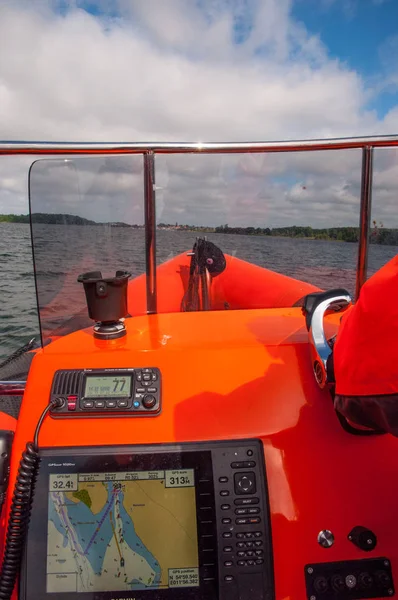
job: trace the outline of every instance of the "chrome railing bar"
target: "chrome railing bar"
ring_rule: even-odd
[[[359,149],[367,146],[378,147],[398,146],[398,135],[377,136],[322,139],[314,139],[290,141],[221,143],[215,142],[204,143],[198,142],[181,143],[173,142],[131,143],[116,142],[112,143],[58,142],[34,142],[0,141],[0,153],[5,155],[18,154],[22,155],[33,154],[137,154],[149,152],[160,153],[225,153],[260,152],[284,152],[350,149]]]
[[[357,269],[356,274],[356,299],[358,299],[360,291],[367,278],[369,239],[371,212],[372,190],[373,168],[373,148],[368,146],[363,148],[362,161],[361,187],[360,206],[359,240],[358,249]]]
[[[150,151],[143,154],[144,168],[144,195],[145,217],[145,237],[146,259],[146,284],[147,314],[155,314],[157,310],[156,266],[156,210],[155,187],[155,159],[153,151]]]

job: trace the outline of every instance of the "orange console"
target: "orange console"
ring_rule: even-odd
[[[304,318],[299,308],[163,314],[126,319],[126,336],[111,340],[96,339],[91,328],[58,339],[36,354],[31,368],[14,438],[7,511],[10,505],[21,456],[51,398],[60,400],[43,420],[38,440],[40,460],[32,504],[32,518],[19,586],[20,598],[158,599],[208,599],[286,600],[388,597],[394,594],[393,578],[398,562],[396,506],[398,495],[398,441],[390,436],[354,436],[343,429],[335,414],[329,392],[318,387],[314,379]],[[337,329],[338,318],[330,315],[327,319],[330,334]]]

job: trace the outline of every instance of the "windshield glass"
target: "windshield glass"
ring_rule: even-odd
[[[101,271],[103,276],[114,276],[117,270],[128,270],[135,278],[145,271],[143,180],[143,167],[142,156],[104,157],[53,160],[39,160],[32,165],[29,182],[30,194],[31,227],[40,324],[43,345],[52,337],[63,335],[92,324],[88,316],[83,286],[76,281],[79,274],[90,271]],[[140,309],[145,311],[145,298]]]
[[[361,175],[361,150],[284,153],[222,154],[154,154],[154,179],[150,184],[156,199],[156,235],[148,238],[156,242],[156,276],[152,282],[158,313],[200,310],[231,310],[299,306],[306,294],[319,289],[344,287],[354,296],[358,246]],[[43,341],[90,325],[82,285],[77,282],[78,275],[88,271],[101,271],[103,275],[114,275],[117,269],[133,273],[129,282],[128,303],[129,315],[145,314],[147,308],[144,217],[145,179],[143,154],[127,156],[40,160],[33,164],[30,174],[30,196],[36,284]],[[395,247],[386,247],[370,256],[369,273],[373,272],[394,255]]]

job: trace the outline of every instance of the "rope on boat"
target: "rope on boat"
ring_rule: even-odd
[[[10,355],[4,361],[0,363],[0,381],[5,380],[26,380],[29,372],[30,366],[35,353],[30,351],[37,347],[36,338],[32,338],[29,342],[25,344]],[[19,413],[22,400],[22,396],[18,396],[0,395],[0,411],[13,417],[18,418]]]
[[[8,357],[2,362],[0,364],[0,369],[1,369],[15,360],[27,352],[33,349],[36,345],[36,338],[32,338],[30,341],[18,349]]]

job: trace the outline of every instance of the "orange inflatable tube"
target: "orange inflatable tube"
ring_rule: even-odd
[[[306,295],[320,289],[310,284],[258,266],[229,255],[225,255],[226,263],[226,268],[221,274],[213,278],[211,287],[210,300],[210,310],[223,310],[227,308],[234,310],[245,309],[291,307]],[[190,264],[190,257],[183,253],[157,267],[157,309],[159,313],[166,313],[179,312],[181,308],[181,303],[188,287]],[[128,307],[131,315],[146,314],[146,282],[144,274],[129,282],[128,293]]]

